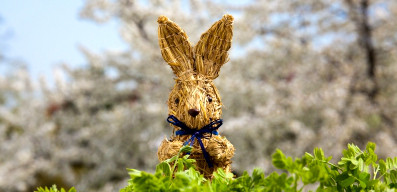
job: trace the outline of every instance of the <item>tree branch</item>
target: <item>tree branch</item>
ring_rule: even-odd
[[[379,91],[379,88],[377,84],[376,74],[376,70],[377,60],[376,62],[377,54],[373,42],[372,30],[369,21],[368,8],[369,10],[369,0],[361,0],[359,4],[359,11],[356,11],[355,6],[352,0],[346,0],[347,5],[349,6],[351,17],[357,28],[358,38],[358,42],[360,46],[364,49],[366,59],[367,71],[367,75],[373,84],[370,89],[366,91],[368,96],[371,101],[375,101],[374,100]]]

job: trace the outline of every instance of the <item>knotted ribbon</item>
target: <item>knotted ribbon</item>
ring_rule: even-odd
[[[193,146],[196,138],[200,146],[205,159],[209,167],[212,168],[213,166],[212,161],[211,163],[210,157],[207,151],[206,151],[201,139],[204,138],[204,134],[206,133],[210,133],[216,135],[218,135],[217,129],[223,124],[223,120],[221,119],[216,120],[211,122],[203,127],[199,130],[189,128],[187,125],[180,121],[179,121],[175,116],[171,115],[167,118],[167,122],[168,122],[176,126],[181,128],[181,130],[176,131],[176,135],[192,135],[189,140],[188,140],[183,144],[186,145],[190,142],[190,146]]]

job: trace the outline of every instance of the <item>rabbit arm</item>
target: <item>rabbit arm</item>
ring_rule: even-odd
[[[161,162],[168,159],[173,157],[173,156],[177,155],[180,149],[183,145],[183,142],[178,140],[169,140],[165,138],[162,142],[159,148],[157,153],[159,161]]]
[[[159,44],[160,46],[163,59],[170,65],[173,71],[176,75],[180,74],[185,71],[193,70],[193,54],[191,45],[185,32],[177,25],[166,17],[161,15],[158,19],[159,26],[158,31]]]
[[[196,61],[195,62],[197,71],[202,74],[214,79],[219,75],[219,71],[222,65],[228,61],[228,51],[230,48],[233,34],[232,30],[233,18],[231,15],[224,15],[222,19],[213,24],[209,30],[202,34],[200,40],[194,48],[195,56]]]

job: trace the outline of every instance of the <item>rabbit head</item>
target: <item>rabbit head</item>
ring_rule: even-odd
[[[209,30],[201,35],[199,42],[193,47],[190,43],[186,34],[180,27],[166,17],[161,15],[158,20],[159,26],[158,33],[161,52],[164,59],[171,67],[176,76],[175,81],[175,85],[170,94],[168,102],[169,110],[169,115],[173,115],[189,127],[193,129],[200,129],[209,123],[214,120],[220,119],[222,111],[221,109],[222,105],[220,97],[216,87],[213,85],[213,80],[218,77],[221,66],[228,61],[228,51],[231,46],[233,17],[230,15],[224,15],[222,19],[213,24]]]

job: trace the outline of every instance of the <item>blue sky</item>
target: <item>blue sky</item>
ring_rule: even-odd
[[[126,49],[127,45],[123,43],[118,33],[118,24],[115,20],[104,24],[97,24],[88,20],[83,20],[79,18],[79,12],[84,5],[84,1],[58,1],[50,0],[30,1],[14,0],[12,1],[0,1],[0,51],[8,58],[21,60],[26,62],[32,77],[37,79],[38,75],[43,75],[51,82],[53,69],[61,63],[65,63],[73,67],[80,66],[85,64],[85,60],[78,48],[79,44],[94,52],[100,52],[106,50],[117,50]],[[4,73],[7,68],[0,63],[0,74]]]

